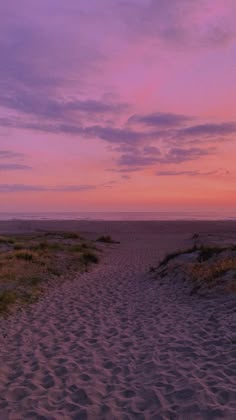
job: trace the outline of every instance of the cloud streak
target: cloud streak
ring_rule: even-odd
[[[21,170],[19,171],[25,170],[29,170],[33,168],[27,165],[14,163],[12,163],[4,164],[0,163],[0,171],[14,171]]]
[[[4,193],[29,192],[84,192],[94,190],[98,188],[98,186],[94,185],[62,185],[50,186],[38,185],[18,184],[0,184],[0,192]]]
[[[22,153],[9,150],[0,150],[0,159],[8,159],[21,158],[25,158],[25,154]]]
[[[229,175],[229,171],[220,169],[216,169],[218,170],[207,171],[203,172],[204,171],[194,170],[187,170],[179,171],[173,170],[161,171],[157,171],[156,174],[157,176],[164,177],[186,176],[195,177],[202,176],[221,175]]]
[[[151,127],[166,128],[170,128],[180,126],[186,123],[192,119],[192,118],[188,117],[188,116],[169,113],[168,113],[156,112],[158,113],[154,113],[145,115],[133,115],[133,116],[129,118],[128,123],[132,124],[142,124]]]
[[[0,150],[0,170],[1,172],[6,171],[21,171],[28,170],[32,169],[32,167],[26,164],[21,162],[25,160],[26,156],[24,153],[8,150]]]

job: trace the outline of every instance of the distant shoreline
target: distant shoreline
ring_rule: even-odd
[[[172,220],[150,221],[152,220],[141,221],[135,220],[123,221],[113,220],[65,220],[61,219],[55,220],[50,219],[44,220],[29,219],[27,220],[21,219],[19,220],[0,220],[0,234],[9,233],[17,234],[18,233],[28,233],[43,231],[58,231],[62,230],[75,231],[87,234],[93,238],[98,234],[108,234],[125,233],[130,232],[134,234],[137,232],[148,232],[153,235],[163,234],[184,233],[190,236],[194,233],[206,233],[210,235],[214,235],[220,233],[226,236],[229,236],[236,233],[236,220],[178,220],[176,221]]]
[[[140,222],[147,221],[151,222],[172,221],[176,222],[179,221],[236,221],[236,212],[230,211],[215,212],[211,211],[199,212],[201,211],[183,212],[179,211],[173,212],[164,211],[154,212],[0,212],[0,221],[20,221],[24,220],[29,221],[37,220],[46,221],[99,221],[105,222],[112,221],[116,222],[119,221],[136,221]]]

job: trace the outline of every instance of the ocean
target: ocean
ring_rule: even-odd
[[[236,210],[231,212],[227,211],[227,212],[220,211],[216,212],[211,211],[205,212],[130,212],[0,212],[0,220],[95,220],[118,221],[139,221],[184,220],[236,220]]]

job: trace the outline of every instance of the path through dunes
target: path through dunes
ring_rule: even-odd
[[[106,246],[101,263],[90,272],[63,284],[38,303],[7,320],[0,321],[2,332],[0,351],[0,419],[60,419],[221,419],[233,419],[236,415],[236,387],[235,380],[236,366],[235,362],[236,346],[232,343],[233,327],[233,297],[214,299],[202,299],[190,296],[178,285],[164,284],[152,279],[148,271],[167,251],[184,246],[188,243],[186,234],[166,232],[165,236],[143,231],[139,233],[120,234],[121,245]]]

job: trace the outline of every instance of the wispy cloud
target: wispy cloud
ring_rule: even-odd
[[[213,153],[214,149],[210,148],[204,149],[196,147],[192,147],[192,148],[185,149],[181,148],[173,148],[168,151],[158,162],[168,164],[172,163],[179,164],[184,162],[198,159],[201,157],[207,156]]]
[[[38,185],[18,184],[0,184],[0,192],[6,193],[17,192],[83,192],[96,189],[99,187],[95,185],[62,185],[50,186]]]
[[[183,136],[188,138],[190,137],[194,137],[198,139],[199,140],[204,137],[204,140],[207,136],[207,138],[212,139],[216,141],[219,138],[230,136],[236,133],[236,122],[223,122],[221,123],[210,123],[194,125],[183,128],[185,129],[178,130],[176,131],[176,135],[179,139]]]
[[[25,154],[22,153],[9,150],[0,150],[0,159],[10,159],[21,158],[25,158]]]
[[[139,39],[146,36],[174,47],[178,47],[181,49],[196,48],[194,49],[207,48],[223,48],[233,42],[235,38],[235,30],[233,16],[233,9],[235,12],[235,6],[231,0],[216,1],[213,9],[210,0],[200,0],[197,2],[194,0],[155,0],[146,2],[144,1],[137,2],[127,1],[121,3],[121,15],[128,28],[128,31],[131,37],[139,37]]]
[[[179,165],[186,162],[191,161],[197,160],[201,158],[206,157],[210,155],[216,151],[212,148],[199,148],[195,147],[189,148],[170,148],[164,152],[165,151],[159,152],[158,148],[156,153],[152,151],[152,147],[150,147],[150,152],[148,147],[146,151],[134,147],[130,153],[121,154],[117,161],[117,167],[113,169],[109,169],[110,171],[119,172],[137,172],[142,170],[146,167],[154,167],[158,165],[163,165],[174,164]],[[167,174],[172,172],[166,172],[162,171],[162,174],[166,173]],[[184,174],[184,170],[179,173]]]
[[[188,116],[169,113],[168,113],[156,112],[158,113],[154,113],[145,115],[133,115],[133,116],[129,118],[128,123],[132,124],[141,124],[152,127],[165,128],[170,128],[179,126],[184,124],[193,119]]]
[[[26,159],[26,155],[23,153],[18,152],[9,150],[0,150],[0,171],[16,171],[20,170],[21,171],[33,169],[28,165],[24,163],[25,159]]]
[[[215,169],[217,170],[207,171],[191,170],[175,171],[177,170],[158,171],[156,173],[157,176],[165,177],[165,176],[169,177],[182,176],[188,176],[192,177],[218,175],[229,175],[229,171],[222,169]]]
[[[0,163],[0,171],[11,171],[24,170],[28,170],[33,169],[30,166],[22,164],[12,163],[4,164]]]

